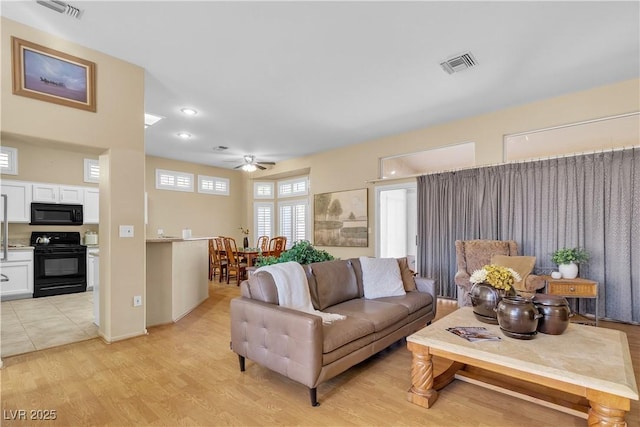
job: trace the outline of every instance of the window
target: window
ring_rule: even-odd
[[[180,172],[156,169],[156,189],[191,192],[194,192],[194,175],[192,174]]]
[[[380,179],[395,179],[448,170],[452,170],[475,166],[475,142],[467,142],[452,145],[434,148],[424,151],[382,158],[380,162]]]
[[[308,195],[308,177],[303,177],[305,178],[300,178],[278,182],[278,197],[294,197]]]
[[[0,169],[3,174],[18,175],[18,150],[15,148],[3,146],[0,149]]]
[[[255,202],[254,205],[254,222],[255,220],[254,228],[256,231],[256,236],[266,236],[273,237],[273,219],[274,215],[273,213],[274,207],[273,203],[267,202]]]
[[[297,241],[307,239],[307,228],[308,222],[307,220],[308,204],[307,200],[299,200],[301,201],[281,202],[278,204],[279,210],[279,234],[287,237],[287,247],[289,248]]]
[[[212,177],[208,176],[198,175],[198,192],[201,193],[213,194],[222,195],[229,195],[229,179],[217,177]]]
[[[274,182],[254,182],[254,199],[274,199]]]
[[[509,135],[504,136],[504,162],[511,162],[582,153],[590,151],[616,148],[637,145],[640,137],[640,113],[636,112],[609,117],[600,118],[578,123],[574,123]]]
[[[95,183],[99,183],[100,172],[99,161],[96,159],[88,159],[84,158],[84,182]]]

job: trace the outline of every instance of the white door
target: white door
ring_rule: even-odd
[[[412,270],[417,271],[415,263],[417,252],[417,192],[415,183],[386,186],[376,187],[376,216],[377,220],[376,229],[376,257],[392,257],[396,258],[408,256]]]

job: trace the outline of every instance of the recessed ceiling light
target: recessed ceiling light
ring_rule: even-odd
[[[145,113],[145,117],[144,121],[145,125],[145,128],[154,124],[163,119],[163,117],[147,113]]]
[[[186,132],[180,132],[177,134],[180,138],[184,139],[188,139],[192,137],[192,135],[190,133]]]
[[[196,109],[186,107],[181,109],[181,112],[188,116],[193,116],[197,114],[198,113]]]

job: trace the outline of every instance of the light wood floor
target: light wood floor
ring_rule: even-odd
[[[154,425],[158,426],[281,425],[325,426],[380,425],[461,426],[586,426],[586,420],[487,390],[471,384],[455,381],[444,389],[433,408],[426,410],[406,401],[406,392],[410,385],[411,355],[403,342],[397,344],[318,387],[319,408],[310,406],[306,388],[249,361],[245,373],[239,371],[237,357],[229,348],[229,300],[239,294],[237,286],[210,283],[210,299],[176,324],[150,328],[149,335],[108,345],[96,339],[4,359],[4,367],[1,371],[2,426],[99,426],[104,425],[121,426]],[[640,371],[640,327],[603,322],[601,326],[625,330],[630,343],[636,377]],[[21,409],[27,411],[27,419],[31,410],[56,410],[56,421],[11,421],[12,414]],[[626,419],[630,426],[640,426],[640,406],[635,401]],[[439,318],[455,309],[455,303],[446,301],[439,305]]]

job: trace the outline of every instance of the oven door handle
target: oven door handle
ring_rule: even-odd
[[[79,250],[67,250],[69,249],[57,250],[45,249],[44,251],[40,251],[36,252],[38,256],[39,255],[44,255],[49,256],[53,255],[57,256],[78,255],[86,254],[86,250],[77,249]]]

